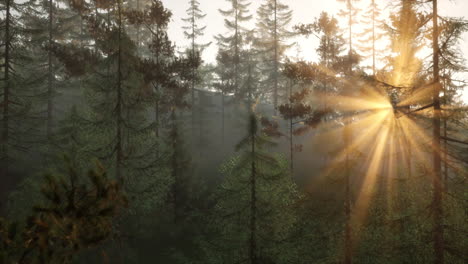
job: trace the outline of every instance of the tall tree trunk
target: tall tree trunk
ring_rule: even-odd
[[[372,62],[372,68],[373,76],[375,76],[375,72],[376,66],[375,67],[376,62],[375,53],[375,16],[375,10],[376,8],[375,4],[375,0],[372,0]]]
[[[94,3],[95,3],[94,8],[94,14],[96,21],[98,21],[99,15],[97,4],[97,0],[95,0]],[[96,43],[94,43],[94,51],[95,55],[98,54],[98,44]],[[83,16],[82,13],[81,16]]]
[[[9,100],[10,92],[10,82],[9,78],[10,66],[10,52],[11,42],[10,29],[11,11],[10,0],[6,0],[6,5],[5,28],[5,41],[4,74],[3,78],[5,83],[3,94],[3,120],[2,147],[2,151],[4,156],[5,162],[3,165],[3,176],[7,178],[9,171],[9,145],[9,123],[10,117],[9,108],[10,98]]]
[[[350,183],[350,178],[351,170],[349,162],[349,154],[351,142],[352,133],[350,125],[345,123],[344,132],[344,141],[346,154],[345,161],[345,171],[346,175],[345,184],[345,215],[345,251],[344,264],[352,264],[352,248],[351,225],[351,218]],[[352,78],[353,65],[352,64],[352,10],[351,1],[349,0],[347,2],[349,14],[349,51],[348,55],[349,61],[349,78]]]
[[[172,150],[173,152],[171,158],[171,175],[174,180],[172,187],[173,202],[174,209],[173,207],[174,213],[174,223],[178,223],[180,216],[180,203],[178,193],[179,195],[179,184],[180,184],[179,180],[178,159],[177,152],[178,136],[179,138],[177,125],[176,123],[177,121],[175,109],[172,109],[171,114],[171,144]]]
[[[84,34],[84,20],[81,14],[80,15],[80,51],[83,51],[84,45],[84,40],[83,42]],[[83,85],[83,78],[81,75],[79,78],[79,89],[80,93]]]
[[[406,152],[406,156],[407,170],[407,174],[408,178],[411,178],[412,176],[412,152],[411,148],[410,141],[409,139],[405,137],[405,142],[406,148],[405,146]]]
[[[122,27],[121,4],[121,0],[117,0],[118,16],[118,45],[117,78],[117,97],[116,114],[117,118],[116,129],[116,179],[122,180],[121,167],[123,159],[122,140],[122,74],[121,70],[122,58],[122,48],[121,44]]]
[[[224,91],[221,92],[222,106],[221,104],[222,111],[221,116],[222,114],[221,120],[222,118],[221,123],[222,123],[221,132],[222,146],[224,146],[225,136],[225,98]]]
[[[351,78],[351,76],[353,67],[352,60],[352,46],[353,48],[352,41],[352,9],[351,0],[348,0],[347,5],[348,5],[349,15],[348,21],[349,25],[349,30],[348,28],[349,34],[349,52],[348,56],[349,60],[349,73]]]
[[[352,248],[351,225],[351,206],[350,183],[350,175],[351,171],[349,157],[349,150],[351,134],[350,128],[348,124],[344,128],[344,142],[346,154],[345,159],[345,202],[344,206],[345,214],[345,249],[344,264],[352,264]]]
[[[291,177],[293,176],[294,168],[294,155],[293,128],[292,108],[292,105],[291,105],[290,109],[289,130],[289,135],[290,153],[290,169]],[[290,82],[289,93],[289,98],[291,98],[292,94],[293,81]]]
[[[448,191],[449,183],[449,177],[448,172],[449,174],[448,153],[448,143],[447,139],[448,133],[447,135],[448,123],[448,116],[445,114],[443,117],[443,123],[444,143],[444,150],[443,148],[444,156],[443,160],[444,170],[444,188],[446,192]],[[447,79],[452,75],[449,73],[447,74],[443,74],[446,76],[443,80],[444,101],[444,105],[448,105],[447,86]]]
[[[157,140],[159,140],[160,128],[160,111],[159,84],[155,83],[152,85],[154,86],[155,96],[154,108],[155,114],[155,135]],[[155,32],[157,34],[153,34],[151,35],[151,39],[152,43],[154,41],[154,37],[156,37],[156,43],[159,43],[159,30],[160,30],[158,25],[156,25]],[[158,65],[159,65],[160,59],[159,49],[156,49],[156,51],[154,55],[153,53],[153,58]],[[159,147],[157,147],[156,152],[156,157],[159,158]]]
[[[433,233],[434,245],[434,263],[439,264],[444,264],[444,240],[443,219],[442,196],[442,185],[440,145],[440,129],[441,123],[440,116],[441,112],[440,99],[440,87],[439,64],[439,50],[438,39],[439,35],[438,18],[438,4],[437,0],[433,0],[433,78],[433,102],[434,106],[433,127],[433,143],[432,141],[434,170],[433,179],[433,212],[434,228]]]
[[[155,124],[156,122],[155,132],[156,138],[159,138],[159,122],[160,118],[159,103],[159,99],[157,99],[154,106],[155,114]]]
[[[140,60],[141,53],[140,51],[141,43],[140,38],[141,40],[141,28],[140,24],[137,24],[136,27],[136,50],[137,56]],[[128,129],[126,133],[125,132],[126,136],[125,141],[126,149],[129,149],[131,144],[131,138],[130,140],[131,133],[132,132]],[[129,120],[130,120],[131,112],[130,108],[128,106],[125,111],[126,119]],[[140,0],[136,0],[136,10],[139,11],[140,11]],[[137,63],[139,64],[139,60]]]
[[[191,113],[192,137],[193,142],[194,142],[195,120],[195,84],[196,72],[196,68],[193,63],[191,70],[191,105],[192,109]],[[192,44],[191,51],[192,61],[195,57],[196,50],[195,39],[195,12],[194,1],[191,2],[192,8],[192,22],[191,20],[192,28]]]
[[[140,37],[141,33],[140,35],[141,29],[140,24],[137,24],[136,26],[136,30],[137,36],[136,34],[137,44],[136,46],[137,50],[137,55],[140,56],[140,48],[141,44]],[[136,0],[136,7],[137,11],[140,11],[140,0]]]
[[[49,30],[48,43],[49,47],[48,52],[48,86],[47,95],[48,93],[47,102],[47,132],[46,130],[47,139],[50,140],[52,136],[53,116],[54,104],[53,106],[54,88],[54,72],[53,67],[52,56],[53,34],[53,0],[48,0],[49,8],[49,15],[48,32]]]
[[[234,91],[238,93],[239,77],[239,60],[240,62],[239,55],[240,51],[239,42],[239,9],[237,1],[235,1],[235,8],[234,6],[235,14],[235,35],[234,39],[235,43],[234,42],[235,48],[234,46],[235,52],[234,57],[234,76]]]
[[[274,0],[274,111],[275,115],[277,114],[278,100],[278,73],[279,69],[278,54],[278,34],[277,13],[277,0]]]
[[[256,240],[256,230],[257,226],[256,219],[257,209],[256,205],[257,201],[256,192],[256,175],[255,152],[255,131],[251,131],[252,135],[251,136],[251,149],[252,153],[251,170],[251,178],[250,182],[251,186],[250,223],[250,229],[249,250],[249,254],[250,264],[257,264],[257,254],[256,249],[257,245]]]

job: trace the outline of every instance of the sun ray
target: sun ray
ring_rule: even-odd
[[[386,146],[388,143],[388,138],[390,134],[391,127],[387,126],[380,127],[379,136],[371,152],[371,154],[367,163],[367,170],[364,177],[362,185],[357,196],[355,204],[353,207],[353,222],[358,231],[365,220],[365,219],[368,214],[368,209],[370,205],[372,194],[374,193],[376,185],[376,181],[378,176],[378,172],[381,168]],[[389,113],[385,113],[385,117],[389,117]]]
[[[348,154],[353,150],[369,141],[369,138],[377,135],[383,121],[387,118],[389,111],[380,111],[378,112],[370,113],[366,113],[367,116],[355,123],[347,124],[354,130],[365,128],[365,132],[359,134],[353,141],[349,146],[347,146],[334,157],[335,162],[331,162],[331,164],[339,164],[330,166],[324,171],[322,176],[330,175],[334,171],[335,171],[337,166],[340,166],[341,162],[345,157],[347,153]],[[341,130],[344,128],[340,128]]]

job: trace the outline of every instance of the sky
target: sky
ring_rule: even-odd
[[[230,6],[226,0],[199,0],[201,9],[206,15],[201,24],[206,26],[205,36],[199,41],[203,43],[214,42],[204,51],[203,58],[205,62],[214,63],[217,51],[214,39],[214,36],[225,33],[224,20],[223,16],[219,13],[218,9],[228,9]],[[334,0],[283,0],[283,3],[287,4],[293,12],[293,18],[291,26],[301,23],[312,23],[319,15],[323,10],[335,16],[344,5]],[[172,20],[169,27],[169,33],[170,37],[180,49],[189,45],[189,42],[184,37],[182,26],[184,25],[182,18],[186,16],[189,0],[162,0],[166,8],[170,9],[173,14]],[[451,16],[468,18],[468,0],[439,0],[439,14],[443,16]],[[289,50],[287,54],[289,56],[303,58],[307,60],[315,60],[315,50],[318,42],[314,37],[306,38],[303,37],[293,40],[298,42],[298,47],[294,47]],[[464,38],[460,48],[464,54],[465,58],[468,58],[468,33],[465,33]],[[255,21],[256,10],[264,0],[252,0],[251,10]],[[389,10],[387,7],[389,2],[396,0],[376,0],[384,10],[384,12]],[[367,7],[370,0],[361,0],[358,5],[361,7]],[[464,101],[468,103],[468,90],[465,88]]]

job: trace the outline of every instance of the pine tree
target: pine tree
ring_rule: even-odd
[[[12,84],[11,75],[13,67],[11,50],[13,46],[13,42],[15,41],[13,33],[14,20],[15,18],[13,12],[15,6],[13,0],[8,0],[2,4],[2,9],[5,10],[5,17],[1,19],[4,29],[4,37],[1,45],[3,49],[3,62],[1,66],[3,75],[1,80],[2,82],[2,94],[3,98],[1,106],[2,106],[2,126],[1,157],[3,170],[1,175],[8,176],[9,171],[8,164],[10,163],[9,159],[10,131],[10,109],[12,98],[10,100]]]
[[[342,36],[341,31],[338,25],[338,20],[323,11],[319,17],[313,24],[301,24],[296,26],[295,28],[300,34],[308,36],[313,34],[314,36],[318,37],[320,41],[316,51],[320,59],[319,61],[319,65],[315,66],[317,68],[316,81],[314,89],[318,91],[324,96],[323,105],[323,109],[329,108],[328,99],[332,94],[337,93],[339,88],[338,86],[339,80],[336,76],[347,71],[343,67],[345,59],[342,54],[345,49],[345,41]]]
[[[350,178],[351,174],[349,146],[351,145],[352,135],[353,133],[350,127],[350,124],[344,124],[343,133],[344,151],[346,152],[345,161],[346,180],[345,183],[345,196],[344,213],[346,217],[344,244],[345,244],[344,264],[348,264],[352,263],[352,252],[353,244],[351,236],[352,231],[351,228],[351,201]],[[352,78],[353,72],[353,66],[356,64],[354,58],[356,55],[353,49],[353,25],[355,22],[355,16],[357,15],[358,9],[353,6],[352,1],[354,0],[338,0],[346,3],[346,9],[341,11],[340,16],[348,16],[348,44],[349,44],[347,65],[348,67],[348,78]],[[345,87],[345,94],[349,94],[350,87]]]
[[[422,37],[425,20],[416,10],[415,3],[411,1],[402,1],[398,7],[399,9],[398,13],[390,17],[391,23],[391,47],[392,51],[397,56],[390,57],[388,63],[390,70],[388,76],[377,75],[377,78],[395,87],[401,87],[399,93],[403,97],[408,97],[411,92],[411,88],[419,85],[422,73],[421,74],[422,61],[416,57],[416,53],[422,48]]]
[[[171,176],[173,180],[172,190],[170,194],[174,209],[174,224],[179,223],[187,212],[187,208],[189,191],[187,186],[189,186],[189,160],[185,157],[184,148],[183,135],[181,127],[179,123],[178,112],[183,111],[188,105],[186,100],[186,96],[189,92],[189,84],[193,67],[199,67],[199,61],[194,61],[189,57],[175,60],[172,66],[176,68],[172,71],[178,75],[179,80],[172,82],[166,94],[169,97],[168,104],[170,108],[168,143],[170,147],[169,157]]]
[[[214,86],[221,94],[221,141],[224,146],[225,139],[225,119],[226,99],[226,95],[235,91],[235,71],[233,71],[232,66],[234,63],[232,58],[227,51],[221,51],[221,49],[218,53],[216,60],[217,60],[217,66],[215,70],[217,75],[217,79],[214,84]]]
[[[426,21],[425,17],[418,13],[414,2],[410,1],[403,1],[396,6],[399,8],[397,15],[390,16],[391,25],[389,29],[391,33],[391,46],[392,52],[397,56],[388,57],[387,66],[381,71],[377,73],[376,79],[383,82],[388,86],[387,91],[393,104],[403,107],[407,104],[415,103],[420,104],[426,104],[428,99],[423,96],[415,97],[411,95],[417,91],[416,87],[423,87],[425,75],[422,71],[423,64],[421,60],[416,57],[417,52],[422,48],[423,27]],[[412,175],[411,147],[408,145],[404,155],[406,159],[408,177]]]
[[[241,262],[254,263],[267,263],[273,261],[277,263],[287,263],[295,258],[294,248],[290,247],[292,228],[296,219],[290,206],[298,197],[295,187],[287,173],[287,164],[284,160],[268,153],[267,148],[274,143],[263,134],[260,127],[255,114],[251,111],[248,124],[248,133],[245,138],[240,141],[236,148],[242,153],[227,162],[222,169],[227,177],[216,195],[217,200],[210,229],[218,235],[218,239],[224,243],[211,243],[207,247],[207,253],[212,263],[236,263]]]
[[[467,129],[457,121],[464,118],[458,114],[458,104],[452,96],[459,88],[454,79],[456,73],[465,69],[464,58],[460,56],[458,51],[460,35],[468,29],[467,21],[463,19],[438,16],[438,1],[433,1],[432,34],[433,53],[432,66],[432,79],[430,79],[432,87],[432,101],[434,109],[432,118],[433,124],[433,147],[439,147],[433,150],[434,170],[432,185],[433,190],[432,194],[433,234],[434,263],[454,263],[463,262],[464,256],[462,249],[464,245],[459,243],[459,231],[463,229],[460,221],[463,217],[457,211],[463,203],[461,198],[463,191],[456,186],[453,182],[466,176],[461,168],[466,167],[462,150],[468,143],[460,139],[464,137],[459,131]]]
[[[439,264],[444,264],[444,222],[442,201],[443,199],[442,194],[443,190],[441,168],[441,134],[440,136],[441,128],[441,107],[440,96],[441,86],[440,82],[439,47],[439,34],[438,11],[438,0],[433,0],[432,15],[432,20],[433,24],[432,31],[433,72],[433,91],[432,95],[433,99],[433,137],[432,142],[434,174],[433,177],[433,215],[434,223],[433,236],[434,258],[434,263]]]
[[[33,131],[37,142],[46,157],[51,153],[56,146],[54,141],[56,125],[58,124],[60,114],[64,107],[56,98],[62,94],[56,88],[66,86],[71,88],[65,91],[66,96],[75,93],[81,82],[67,77],[66,73],[62,70],[64,66],[57,60],[55,52],[57,45],[61,45],[68,41],[84,45],[85,39],[83,36],[83,30],[81,26],[82,21],[80,15],[69,9],[67,3],[50,1],[29,1],[24,7],[21,17],[25,28],[22,32],[22,36],[26,40],[26,49],[29,62],[27,65],[22,65],[23,70],[29,74],[27,79],[28,83],[34,83],[34,88],[32,89],[30,114],[32,118],[37,120],[35,126],[39,127]],[[68,90],[76,90],[72,92],[68,92]]]
[[[273,99],[273,105],[276,112],[277,110],[280,94],[280,69],[285,51],[292,45],[287,43],[288,39],[294,35],[288,28],[289,25],[292,19],[292,12],[287,5],[278,0],[265,0],[258,10],[257,13],[258,17],[257,26],[259,31],[257,36],[259,48],[263,50],[262,59],[264,62],[263,69],[266,76],[263,84],[265,88],[268,87],[273,87],[272,95]]]
[[[440,77],[443,91],[443,95],[441,103],[446,106],[450,105],[457,106],[461,103],[456,99],[456,95],[463,86],[454,76],[459,72],[465,70],[465,59],[458,55],[459,42],[463,33],[467,31],[467,25],[465,20],[461,20],[457,18],[445,17],[441,17],[439,22],[440,24],[440,66],[441,72]],[[455,133],[460,127],[455,123],[459,119],[458,110],[450,111],[443,109],[441,116],[443,119],[443,126],[442,139],[444,144],[442,149],[443,155],[442,160],[444,177],[444,187],[447,192],[451,184],[449,179],[450,167],[449,154],[458,157],[459,152],[449,146],[449,140],[454,138],[448,134]]]
[[[233,86],[232,90],[237,93],[240,83],[240,69],[241,65],[240,56],[245,42],[244,42],[246,30],[245,25],[252,19],[252,15],[250,15],[248,9],[251,4],[248,0],[225,0],[231,4],[231,8],[226,10],[218,10],[225,18],[225,25],[227,33],[223,35],[218,35],[216,38],[218,42],[220,53],[231,56],[232,66],[227,70],[232,72],[231,82]]]
[[[230,5],[230,9],[219,9],[220,14],[225,17],[224,24],[227,32],[216,36],[218,48],[216,73],[218,77],[214,85],[217,90],[221,92],[221,130],[222,135],[221,140],[224,145],[225,127],[225,106],[227,105],[226,98],[228,94],[232,93],[236,99],[245,97],[240,90],[242,79],[242,65],[241,56],[246,43],[245,37],[249,31],[246,27],[247,23],[253,18],[248,9],[252,3],[247,0],[226,0]]]
[[[33,99],[35,95],[34,86],[29,78],[29,73],[23,65],[27,65],[31,60],[26,39],[21,35],[23,22],[21,16],[26,4],[9,0],[1,3],[0,8],[4,13],[0,21],[1,33],[3,36],[0,41],[1,57],[0,72],[1,70],[0,85],[0,95],[2,99],[0,103],[1,116],[0,123],[0,131],[1,135],[0,146],[0,150],[1,174],[8,179],[10,172],[10,166],[21,160],[22,154],[29,150],[33,144],[38,141],[35,118],[31,113]]]
[[[89,156],[94,155],[106,162],[114,163],[112,171],[116,177],[126,181],[126,189],[134,191],[141,187],[134,177],[154,175],[157,146],[157,141],[151,136],[155,128],[152,122],[149,122],[146,116],[146,107],[151,103],[146,95],[151,94],[149,87],[151,80],[147,73],[151,69],[145,68],[149,65],[140,59],[135,44],[127,33],[126,26],[151,22],[151,15],[159,16],[158,10],[160,6],[156,4],[144,12],[123,9],[125,2],[116,2],[112,4],[98,3],[100,6],[87,6],[78,9],[83,16],[90,36],[96,43],[92,50],[88,48],[82,49],[76,46],[64,45],[57,47],[56,54],[65,65],[68,73],[81,77],[86,88],[84,92],[87,106],[79,110],[86,136],[86,145],[82,153]],[[82,60],[92,61],[91,67],[80,68],[78,63]],[[94,13],[94,7],[107,11],[106,15],[100,12]]]
[[[98,246],[111,237],[114,233],[114,220],[121,214],[121,210],[128,205],[127,199],[120,185],[117,181],[109,179],[103,167],[98,162],[95,169],[89,171],[87,177],[80,177],[76,168],[71,162],[67,160],[67,177],[51,175],[46,175],[41,190],[42,200],[33,207],[31,214],[24,223],[14,222],[10,224],[0,218],[0,260],[4,263],[71,263],[75,256],[83,250]]]
[[[353,41],[354,37],[353,26],[356,22],[356,17],[360,9],[359,9],[353,5],[353,2],[357,2],[361,0],[339,0],[337,1],[342,2],[346,4],[346,8],[341,10],[339,15],[343,17],[347,17],[348,43],[349,48],[348,49],[348,63],[347,61],[348,69],[348,73],[351,77],[352,74],[354,65],[356,65],[356,58],[354,57],[358,56],[355,50],[354,51]]]
[[[185,37],[191,42],[189,50],[190,57],[197,60],[197,57],[201,57],[202,51],[212,43],[202,44],[198,43],[197,39],[203,36],[206,26],[200,26],[199,21],[203,19],[206,15],[201,11],[199,2],[196,0],[189,0],[189,7],[186,11],[187,13],[187,17],[182,19],[187,25],[183,26],[184,32]],[[192,118],[192,133],[194,132],[195,122],[195,86],[199,81],[199,77],[198,68],[192,68],[191,85],[191,96]],[[199,109],[202,106],[198,105]]]
[[[293,137],[304,133],[310,129],[316,127],[321,121],[327,110],[323,109],[313,109],[311,105],[307,102],[312,89],[306,88],[300,89],[299,91],[293,92],[293,87],[297,85],[300,87],[309,86],[317,79],[318,73],[316,65],[302,61],[294,63],[292,62],[286,62],[284,65],[283,75],[290,81],[289,88],[288,101],[278,107],[279,113],[284,119],[288,121],[288,133],[286,137],[289,139],[290,162],[291,167],[290,168],[292,174],[293,172],[294,151],[300,151],[302,147],[301,145],[294,145],[293,141]],[[275,126],[271,124],[267,127],[274,129],[270,129],[270,134],[274,134]]]
[[[155,1],[149,9],[132,15],[130,20],[136,23],[144,23],[150,29],[153,40],[148,47],[153,56],[142,61],[139,70],[143,74],[145,93],[150,93],[152,98],[150,102],[155,111],[155,120],[148,126],[155,130],[154,135],[159,143],[165,143],[164,153],[157,149],[151,150],[157,152],[156,158],[150,166],[157,167],[156,160],[167,162],[165,166],[159,163],[159,167],[166,167],[170,173],[171,182],[168,195],[170,204],[173,205],[173,219],[176,224],[182,219],[185,210],[186,200],[182,197],[187,194],[188,164],[189,160],[185,156],[183,137],[183,126],[180,121],[180,115],[189,105],[186,97],[190,91],[192,69],[197,69],[201,63],[199,57],[188,54],[184,57],[176,57],[173,45],[167,35],[167,27],[172,13],[165,8],[160,1]],[[167,131],[165,139],[160,140],[162,130]],[[161,126],[160,119],[165,118],[167,126]],[[143,16],[143,22],[137,22]]]
[[[376,62],[378,58],[377,55],[383,53],[381,49],[376,48],[376,43],[383,38],[383,34],[379,30],[380,26],[383,22],[380,17],[382,12],[375,0],[371,0],[370,4],[363,15],[363,20],[360,21],[360,23],[369,26],[360,35],[361,39],[358,45],[361,54],[371,54],[369,55],[372,59],[372,75],[375,76],[376,74]]]

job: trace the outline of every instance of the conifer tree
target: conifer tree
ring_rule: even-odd
[[[400,103],[405,98],[411,98],[413,93],[417,90],[415,87],[422,87],[424,83],[424,73],[422,72],[423,62],[415,56],[422,47],[423,39],[423,27],[427,20],[418,12],[414,1],[401,1],[397,6],[399,9],[397,14],[390,16],[391,46],[392,52],[397,56],[388,57],[387,66],[375,76],[377,80],[381,81],[388,85],[387,91],[393,104],[399,104],[403,107]],[[407,173],[410,177],[412,173],[411,149],[408,144],[408,147],[404,154],[406,159]],[[428,98],[423,98],[426,96],[420,96],[416,98],[404,100],[409,103],[427,104]]]
[[[224,146],[225,139],[225,117],[226,99],[226,95],[235,91],[235,72],[232,68],[232,65],[234,65],[233,59],[227,51],[222,51],[220,50],[217,55],[217,66],[215,70],[217,75],[217,79],[214,84],[214,86],[221,94],[221,141]]]
[[[357,55],[355,49],[354,51],[353,41],[354,37],[353,26],[356,22],[356,17],[360,9],[359,9],[353,5],[353,2],[357,2],[361,0],[339,0],[337,1],[345,3],[346,7],[344,9],[340,10],[340,14],[339,15],[343,17],[346,17],[347,21],[347,25],[348,37],[347,39],[348,43],[348,60],[347,64],[348,68],[348,74],[351,75],[353,70],[354,65],[356,65],[356,57]]]
[[[313,24],[301,24],[296,26],[295,29],[302,35],[313,35],[319,38],[319,45],[316,50],[319,57],[319,65],[315,66],[317,72],[316,76],[316,83],[314,89],[320,92],[321,95],[324,95],[323,106],[324,109],[329,108],[328,101],[328,97],[338,92],[338,80],[335,76],[348,70],[343,67],[345,59],[342,54],[345,49],[345,41],[341,33],[341,30],[338,25],[338,20],[323,11]]]
[[[273,105],[276,111],[278,105],[280,93],[280,69],[285,51],[292,45],[287,43],[288,39],[294,34],[288,29],[288,27],[292,19],[292,12],[286,4],[284,4],[279,0],[265,0],[258,10],[257,13],[258,17],[257,26],[259,31],[257,36],[259,48],[263,50],[262,59],[265,63],[263,66],[264,74],[266,74],[264,82],[264,88],[272,87],[273,91],[272,92]]]
[[[226,0],[231,6],[230,8],[225,10],[221,9],[219,11],[225,18],[224,22],[227,33],[222,35],[221,34],[216,37],[219,47],[220,53],[224,53],[226,55],[231,56],[232,66],[227,70],[232,72],[232,79],[233,91],[237,93],[240,83],[240,68],[241,63],[240,58],[241,52],[245,43],[244,41],[247,30],[245,25],[252,19],[252,15],[249,14],[250,1],[246,0]]]
[[[351,201],[350,178],[351,174],[350,159],[350,151],[349,147],[351,143],[353,133],[350,127],[350,124],[345,123],[343,129],[343,138],[344,146],[343,148],[346,153],[345,160],[346,181],[345,182],[345,196],[344,213],[346,217],[344,241],[345,246],[344,263],[348,264],[352,263],[352,252],[353,244],[351,234],[352,233],[351,226]],[[348,24],[348,58],[347,65],[348,69],[347,73],[349,78],[352,78],[353,72],[353,66],[356,64],[354,60],[356,55],[353,49],[353,26],[358,10],[352,3],[355,0],[338,0],[346,3],[346,9],[341,10],[340,16],[347,16]],[[347,86],[345,89],[344,94],[350,94],[351,87]]]
[[[376,47],[376,43],[383,38],[383,34],[379,30],[380,26],[383,22],[380,17],[381,17],[381,9],[378,4],[375,0],[371,0],[370,4],[365,11],[363,15],[363,20],[360,21],[360,23],[368,26],[360,35],[362,38],[358,44],[361,54],[371,54],[369,55],[372,59],[372,75],[375,76],[376,72],[376,62],[378,54],[382,54],[382,50]]]
[[[36,202],[28,219],[24,219],[25,223],[13,222],[9,224],[4,220],[0,218],[0,260],[4,263],[71,263],[79,252],[100,245],[114,234],[114,227],[113,223],[116,217],[120,215],[123,208],[127,206],[127,199],[120,185],[117,181],[109,179],[103,167],[98,162],[95,169],[89,171],[87,177],[80,177],[76,167],[67,160],[67,177],[47,175],[44,180],[41,190],[42,200]]]
[[[433,0],[432,13],[432,20],[433,24],[432,29],[432,41],[433,63],[433,91],[432,95],[433,103],[433,137],[432,141],[433,161],[433,166],[434,170],[433,175],[433,216],[434,222],[433,233],[434,263],[439,264],[444,264],[444,221],[442,200],[443,200],[442,194],[443,192],[442,187],[441,158],[441,106],[440,95],[441,87],[440,78],[439,51],[440,53],[439,41],[438,2],[437,0]]]
[[[294,136],[302,134],[311,128],[317,125],[324,114],[324,112],[319,113],[320,110],[314,110],[310,104],[306,102],[311,92],[310,88],[304,88],[297,91],[293,91],[293,87],[299,84],[299,87],[309,86],[318,76],[315,65],[302,61],[294,63],[289,61],[284,64],[283,75],[289,79],[289,86],[288,101],[278,107],[279,113],[282,117],[288,121],[288,130],[287,137],[289,141],[290,163],[290,169],[293,174],[294,154],[295,151],[300,151],[302,147],[301,145],[294,145]],[[272,130],[276,126],[271,124],[268,126]]]
[[[391,25],[390,29],[392,33],[391,36],[391,49],[397,56],[389,57],[388,64],[388,74],[379,74],[377,78],[394,87],[401,87],[399,93],[403,97],[409,95],[411,88],[420,85],[422,61],[416,57],[416,53],[422,48],[423,27],[426,20],[417,11],[414,1],[402,1],[397,7],[399,8],[398,12],[390,17]],[[405,74],[400,73],[405,72]]]
[[[230,6],[228,9],[219,9],[220,14],[225,17],[224,22],[226,33],[217,35],[216,37],[218,48],[216,72],[218,76],[215,86],[217,90],[221,92],[221,138],[222,144],[224,144],[225,128],[225,116],[226,96],[231,93],[238,99],[244,97],[240,90],[242,79],[242,66],[241,55],[246,43],[245,40],[248,30],[246,26],[253,17],[250,13],[249,8],[252,3],[248,0],[226,0]]]
[[[151,135],[155,128],[144,114],[149,103],[145,95],[152,94],[148,90],[151,79],[146,73],[145,65],[138,55],[135,44],[130,38],[126,31],[127,25],[143,24],[149,22],[151,14],[159,16],[157,12],[159,6],[154,5],[143,13],[131,10],[124,10],[123,6],[126,2],[119,2],[112,3],[104,3],[98,2],[96,6],[80,6],[78,10],[85,20],[89,34],[95,42],[93,49],[82,49],[68,45],[57,46],[55,53],[66,66],[67,73],[82,77],[87,88],[84,92],[88,105],[79,111],[82,116],[83,125],[86,129],[87,144],[83,152],[90,156],[96,156],[104,161],[114,163],[112,171],[117,178],[125,179],[129,189],[138,189],[139,181],[134,180],[137,175],[146,176],[152,175],[155,169],[156,141]],[[81,60],[91,60],[94,65],[84,68],[77,66]],[[101,12],[94,12],[94,7],[107,11],[105,15]]]
[[[2,37],[0,41],[0,54],[1,58],[0,69],[0,95],[2,98],[0,104],[1,117],[0,122],[0,131],[1,135],[0,146],[0,159],[1,167],[0,172],[8,179],[11,165],[20,160],[23,154],[31,148],[32,144],[37,141],[36,124],[34,118],[31,114],[31,107],[34,95],[34,87],[28,79],[28,72],[21,66],[26,65],[31,61],[28,52],[27,42],[20,33],[22,32],[22,23],[21,14],[25,7],[25,3],[19,3],[13,0],[0,2],[0,9],[2,12],[2,18],[0,18],[0,26]]]
[[[13,12],[15,5],[14,0],[7,0],[1,6],[2,10],[5,10],[5,17],[2,17],[2,21],[4,32],[4,37],[1,46],[3,50],[2,57],[3,62],[1,66],[2,70],[2,95],[3,97],[1,106],[2,108],[2,126],[1,157],[3,170],[2,171],[2,175],[8,176],[9,153],[10,137],[10,108],[12,99],[11,98],[11,94],[12,84],[11,75],[13,67],[11,50],[13,46],[13,42],[15,41],[13,33],[14,20],[15,18]]]
[[[167,131],[166,136],[160,143],[164,142],[167,149],[164,149],[164,160],[159,157],[162,153],[155,149],[158,153],[152,167],[158,166],[157,161],[167,161],[167,165],[158,164],[167,168],[172,181],[169,193],[169,201],[173,208],[174,223],[178,223],[183,215],[185,203],[183,196],[187,194],[187,189],[188,161],[184,151],[183,132],[183,126],[180,121],[180,115],[189,105],[186,97],[190,91],[192,69],[200,67],[200,57],[189,54],[183,57],[176,57],[173,45],[167,35],[167,27],[172,13],[164,7],[160,1],[155,1],[148,10],[133,14],[131,20],[135,23],[141,23],[151,30],[153,40],[148,47],[152,54],[150,58],[143,60],[139,69],[143,75],[145,89],[151,89],[147,92],[153,94],[151,102],[155,110],[155,121],[149,126],[156,130],[154,134],[159,141],[160,131]],[[167,121],[165,126],[161,126],[160,121],[164,117]],[[143,16],[143,21],[137,21]]]
[[[269,154],[267,148],[274,143],[261,131],[256,115],[251,111],[247,127],[249,133],[238,143],[237,148],[242,153],[228,161],[222,168],[227,177],[216,195],[216,204],[210,229],[216,233],[222,243],[210,243],[206,249],[212,263],[236,263],[240,262],[255,263],[267,263],[273,261],[277,263],[286,263],[295,257],[294,249],[290,243],[292,228],[296,220],[293,211],[290,206],[298,197],[295,187],[287,173],[287,163],[277,156]],[[286,209],[289,214],[284,214]]]
[[[433,156],[434,172],[432,184],[433,191],[432,195],[433,233],[434,263],[454,263],[463,259],[464,255],[461,249],[463,245],[456,242],[457,232],[452,232],[460,223],[456,211],[461,202],[462,191],[449,182],[464,177],[464,173],[457,169],[466,165],[460,155],[460,148],[466,147],[468,143],[458,138],[462,135],[456,132],[461,128],[459,122],[454,120],[460,120],[457,111],[447,110],[451,107],[457,110],[457,103],[451,95],[458,89],[453,76],[461,70],[465,70],[464,58],[459,55],[458,44],[460,35],[468,29],[466,20],[458,18],[443,17],[438,14],[438,1],[434,0],[432,4],[432,46],[433,50],[432,65],[432,101],[434,109],[432,118],[433,126]]]
[[[443,95],[441,103],[446,106],[457,106],[461,103],[456,99],[456,94],[462,89],[463,83],[456,79],[457,73],[466,70],[464,58],[459,56],[459,46],[462,34],[468,30],[468,25],[466,21],[458,18],[446,17],[440,17],[440,26],[441,30],[440,37],[440,66],[441,72],[440,76],[442,87]],[[443,167],[444,188],[447,192],[451,186],[449,177],[451,164],[450,166],[449,155],[457,157],[459,152],[449,146],[449,139],[453,139],[454,136],[449,136],[460,128],[456,121],[459,119],[458,110],[454,111],[450,111],[444,109],[441,116],[443,119],[443,132],[441,132],[441,138],[444,144],[442,149],[443,155],[442,161]]]
[[[174,68],[173,72],[178,75],[178,80],[172,80],[165,95],[169,97],[168,104],[170,110],[169,114],[168,141],[168,145],[170,146],[169,155],[170,169],[173,182],[170,194],[174,209],[174,223],[177,224],[187,212],[187,197],[189,193],[187,186],[189,186],[189,161],[185,155],[184,148],[183,134],[178,116],[178,112],[183,111],[188,105],[186,100],[186,96],[189,92],[189,84],[193,67],[199,67],[199,61],[193,61],[191,56],[187,58],[176,59],[171,66]]]
[[[60,115],[64,106],[55,98],[61,94],[56,87],[70,86],[69,87],[78,88],[79,82],[67,77],[54,52],[57,45],[60,45],[68,41],[73,42],[78,42],[83,46],[85,41],[82,25],[76,25],[82,22],[80,15],[69,9],[68,3],[51,1],[29,1],[24,7],[21,17],[25,28],[22,35],[26,40],[26,49],[29,63],[21,66],[28,74],[28,82],[35,84],[32,90],[30,114],[33,118],[38,120],[36,125],[39,129],[34,130],[38,143],[47,143],[45,150],[47,155],[51,152],[54,146],[54,140],[56,125],[59,119],[55,117]],[[66,92],[67,95],[72,93]]]
[[[206,15],[201,11],[199,1],[195,0],[189,0],[189,7],[186,11],[187,13],[187,17],[182,19],[186,24],[183,28],[185,37],[190,41],[189,56],[195,59],[198,57],[200,57],[204,49],[212,43],[200,44],[197,39],[203,36],[206,26],[200,26],[199,21],[203,19]],[[199,76],[197,68],[192,68],[191,85],[191,96],[192,118],[192,133],[195,126],[195,87],[197,82],[199,82]],[[201,107],[200,105],[197,107]]]

